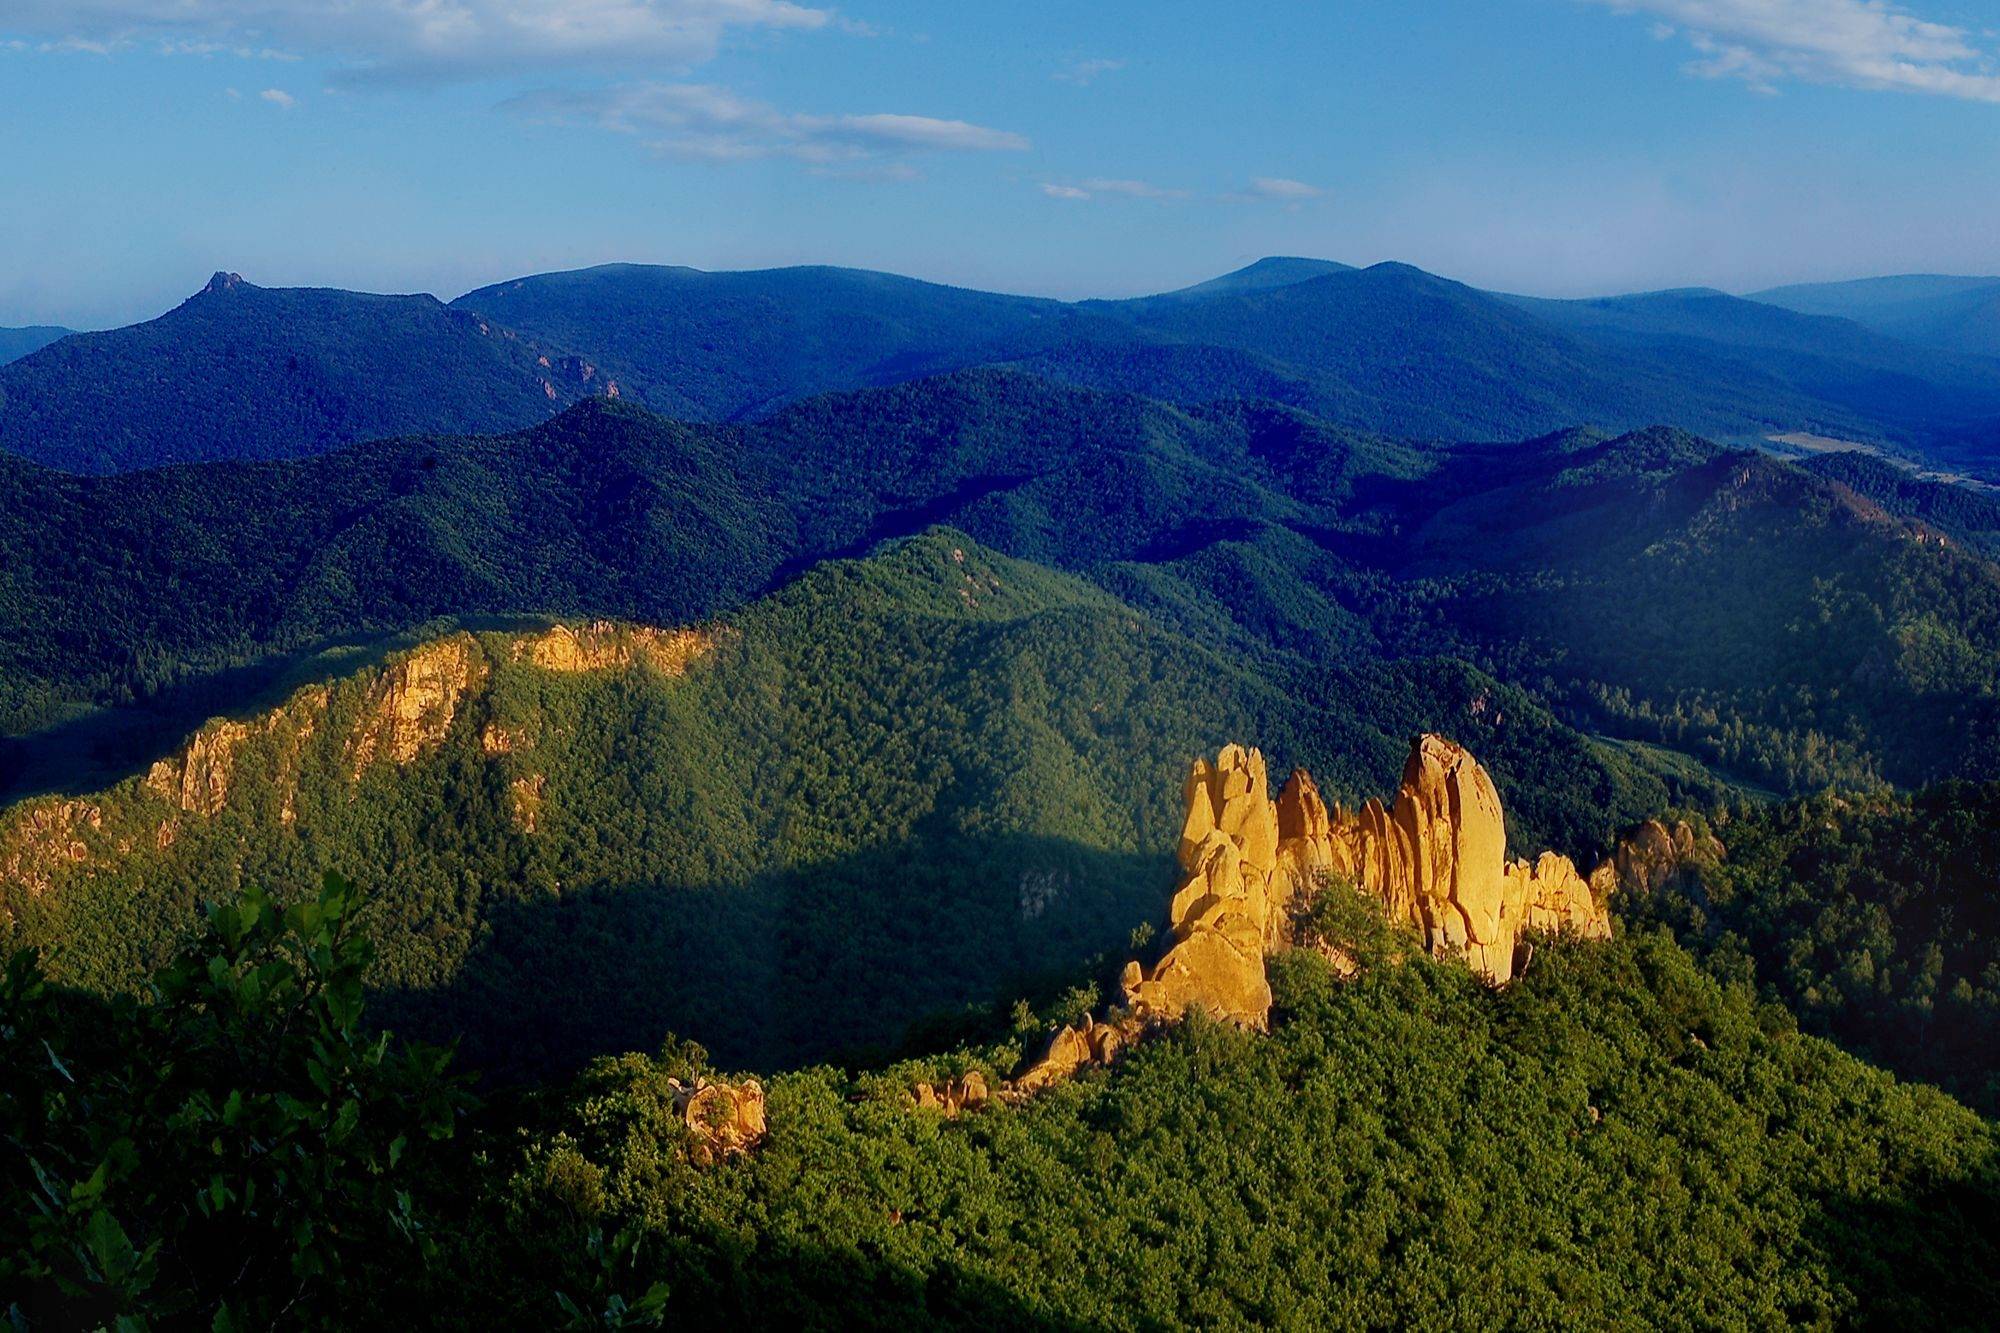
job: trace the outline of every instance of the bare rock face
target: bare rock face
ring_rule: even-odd
[[[1151,969],[1126,978],[1125,1006],[1144,1021],[1176,1021],[1197,1006],[1224,1020],[1260,1030],[1267,1026],[1271,997],[1262,960],[1277,918],[1269,881],[1278,856],[1278,815],[1269,795],[1266,767],[1259,751],[1226,746],[1213,766],[1197,760],[1184,789],[1187,809],[1177,855],[1186,877],[1170,904],[1170,947]]]
[[[211,818],[227,805],[242,745],[255,737],[280,736],[278,781],[288,794],[280,813],[289,823],[292,815],[289,797],[303,746],[310,740],[327,705],[329,693],[324,685],[313,685],[299,691],[283,705],[252,722],[221,720],[207,723],[179,753],[151,764],[145,780],[145,790],[183,812]]]
[[[682,627],[668,630],[600,621],[578,626],[558,625],[541,633],[523,636],[514,643],[514,657],[548,671],[575,673],[628,668],[639,662],[673,677],[682,674],[690,663],[712,651],[717,639],[713,630]]]
[[[766,1137],[765,1098],[761,1085],[754,1077],[737,1084],[714,1082],[698,1077],[691,1085],[669,1079],[675,1111],[688,1130],[694,1144],[691,1155],[698,1163],[705,1164],[750,1151]]]
[[[357,776],[381,758],[403,766],[443,740],[466,693],[484,678],[485,667],[471,634],[459,633],[429,643],[408,653],[384,671],[365,701],[363,715],[347,741],[347,752]]]
[[[1197,759],[1183,788],[1186,812],[1176,851],[1183,878],[1169,905],[1167,946],[1155,964],[1128,963],[1121,979],[1122,1005],[1054,1033],[1046,1050],[1002,1090],[1009,1097],[1029,1096],[1094,1064],[1109,1063],[1146,1032],[1200,1009],[1221,1020],[1259,1031],[1268,1027],[1272,999],[1264,964],[1266,953],[1290,946],[1293,916],[1333,878],[1381,901],[1390,920],[1414,926],[1433,956],[1459,956],[1494,985],[1510,981],[1524,930],[1563,930],[1606,939],[1612,930],[1603,895],[1562,855],[1547,851],[1534,861],[1508,862],[1503,811],[1491,777],[1462,747],[1430,734],[1414,740],[1393,806],[1371,799],[1357,813],[1329,807],[1308,772],[1296,769],[1273,800],[1262,754],[1231,744],[1212,763]],[[1322,947],[1344,977],[1359,969],[1353,957]]]
[[[918,1083],[911,1089],[915,1105],[920,1109],[937,1111],[947,1118],[955,1118],[961,1114],[982,1108],[991,1102],[992,1096],[985,1075],[976,1069],[960,1076],[934,1083]]]
[[[1113,1064],[1145,1030],[1147,1020],[1129,1010],[1115,1010],[1101,1020],[1087,1015],[1079,1024],[1062,1027],[1052,1037],[1045,1051],[1003,1086],[1003,1095],[1018,1099],[1066,1081],[1085,1066]],[[1128,964],[1128,978],[1137,979],[1138,964]]]
[[[522,832],[531,834],[537,831],[544,802],[546,776],[540,773],[531,773],[514,778],[509,784],[509,802],[513,821]]]
[[[1601,898],[1617,893],[1649,897],[1724,859],[1724,847],[1713,836],[1697,832],[1687,821],[1679,821],[1670,829],[1658,820],[1647,820],[1621,838],[1613,855],[1593,872],[1589,882]]]
[[[56,868],[89,860],[93,850],[86,834],[102,833],[103,809],[94,802],[68,799],[47,799],[24,806],[5,831],[4,843],[0,843],[0,882],[23,885],[31,896],[49,891]]]
[[[252,733],[247,724],[224,721],[206,726],[180,755],[152,764],[146,782],[148,790],[188,812],[210,817],[221,809],[226,801],[236,750]]]

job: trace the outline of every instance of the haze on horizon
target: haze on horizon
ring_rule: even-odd
[[[1363,9],[1284,0],[1247,17],[1194,3],[1011,6],[1003,13],[875,0],[832,6],[785,0],[455,0],[419,10],[390,0],[358,0],[335,14],[303,1],[0,0],[0,105],[11,131],[0,165],[0,323],[100,327],[151,318],[225,268],[258,283],[455,294],[520,274],[620,260],[727,268],[832,262],[981,288],[1072,298],[1169,290],[1277,253],[1364,264],[1397,259],[1491,290],[1569,296],[1700,285],[1741,292],[1783,283],[1895,273],[2000,271],[1989,220],[2000,208],[2000,85],[1994,36],[1944,0],[1433,0]]]

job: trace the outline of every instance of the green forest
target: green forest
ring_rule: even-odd
[[[733,1063],[757,1068],[898,1045],[914,1019],[1036,987],[1085,959],[1114,951],[1166,901],[1186,759],[1253,736],[1280,766],[1302,763],[1349,804],[1392,792],[1410,734],[1443,730],[1473,746],[1510,793],[1511,839],[1525,856],[1552,845],[1591,861],[1620,828],[1666,806],[1724,790],[1701,776],[1571,731],[1518,692],[1454,663],[1416,663],[1265,675],[1248,662],[1173,632],[1087,583],[998,555],[943,529],[860,562],[831,562],[730,621],[714,650],[679,677],[644,669],[558,674],[515,659],[522,631],[460,638],[484,674],[434,742],[404,764],[374,763],[356,775],[352,738],[373,717],[398,658],[297,694],[232,752],[227,798],[211,813],[181,809],[140,775],[102,793],[30,803],[0,833],[0,857],[37,846],[33,813],[81,798],[100,814],[79,833],[91,856],[47,866],[48,889],[0,888],[2,931],[46,949],[53,977],[100,991],[129,992],[169,956],[206,901],[261,884],[283,895],[360,865],[385,871],[370,912],[379,1010],[393,1026],[441,1041],[457,1036],[481,1065],[531,1075],[683,1033]],[[519,783],[533,784],[533,829],[518,804]]]
[[[1335,912],[1370,965],[1348,982],[1310,949],[1276,959],[1277,1024],[1267,1037],[1193,1020],[1119,1063],[1026,1103],[945,1119],[909,1105],[909,1079],[955,1068],[1006,1069],[1042,1022],[1087,1003],[1089,991],[992,1018],[953,1047],[885,1066],[808,1066],[770,1080],[771,1136],[751,1157],[699,1167],[668,1082],[698,1073],[707,1054],[682,1040],[595,1063],[569,1085],[481,1104],[434,1053],[359,1028],[367,942],[353,927],[357,890],[335,881],[282,913],[261,894],[211,911],[206,931],[163,971],[151,1004],[104,1003],[45,984],[30,953],[17,956],[0,983],[7,1090],[8,1192],[35,1202],[0,1222],[0,1273],[21,1317],[56,1307],[185,1327],[351,1327],[412,1319],[436,1326],[643,1327],[697,1317],[825,1329],[903,1321],[943,1327],[1145,1328],[1185,1322],[1343,1328],[1503,1325],[1980,1326],[1994,1302],[2000,1192],[1992,1124],[1922,1085],[1906,1085],[1798,1029],[1784,1008],[1708,975],[1664,933],[1639,928],[1612,944],[1547,943],[1523,978],[1496,993],[1458,965],[1399,955],[1379,914]]]

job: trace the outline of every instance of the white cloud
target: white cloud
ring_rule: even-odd
[[[262,100],[285,110],[293,108],[296,104],[296,98],[286,91],[276,88],[268,88],[260,91],[259,96]]]
[[[523,94],[503,104],[510,110],[541,122],[590,124],[639,137],[656,150],[678,156],[724,161],[781,157],[823,165],[922,152],[1024,151],[1031,145],[1023,136],[962,121],[902,114],[818,115],[791,113],[713,85],[642,83],[584,92],[548,90]]]
[[[1072,60],[1050,75],[1056,81],[1081,86],[1088,85],[1101,75],[1118,71],[1125,67],[1126,61],[1119,59],[1095,58]]]
[[[1044,182],[1039,187],[1047,197],[1070,200],[1080,200],[1103,196],[1166,201],[1187,199],[1190,194],[1184,190],[1162,187],[1143,180],[1123,178],[1090,177],[1073,183]]]
[[[1315,186],[1293,179],[1277,177],[1254,177],[1245,193],[1251,198],[1296,204],[1324,197],[1325,191]]]
[[[0,0],[0,33],[81,49],[110,49],[146,42],[313,55],[338,61],[347,78],[449,77],[517,67],[644,62],[690,65],[712,57],[726,34],[735,29],[817,29],[834,21],[832,12],[787,0],[339,0]]]
[[[1664,40],[1680,35],[1697,54],[1686,68],[1696,77],[1739,80],[1768,93],[1789,80],[1873,90],[1896,90],[2000,103],[2000,72],[1996,72],[1994,52],[1980,45],[1971,29],[1923,19],[1889,0],[1584,0],[1623,13],[1652,16],[1654,37]]]

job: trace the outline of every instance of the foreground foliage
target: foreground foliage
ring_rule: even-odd
[[[15,954],[0,979],[0,1165],[0,1286],[11,1318],[39,1327],[165,1324],[223,1330],[275,1327],[355,1327],[390,1311],[388,1286],[406,1283],[437,1259],[429,1207],[443,1194],[443,1149],[469,1102],[446,1071],[447,1053],[404,1045],[362,1026],[362,981],[371,949],[358,927],[356,890],[331,879],[319,897],[284,909],[257,891],[209,911],[206,933],[156,976],[149,999],[102,1001],[49,985],[33,952]]]
[[[641,1271],[669,1282],[677,1303],[757,1324],[828,1327],[891,1323],[1125,1328],[1257,1322],[1289,1327],[1750,1326],[1984,1322],[1994,1297],[2000,1200],[1991,1128],[1938,1093],[1906,1086],[1791,1028],[1782,1014],[1709,979],[1663,935],[1543,948],[1523,981],[1496,995],[1455,965],[1416,961],[1343,984],[1317,955],[1294,951],[1275,970],[1281,1011],[1269,1038],[1195,1023],[1028,1105],[949,1122],[902,1108],[897,1078],[807,1069],[771,1085],[772,1140],[756,1158],[705,1174],[686,1166],[659,1107],[666,1066],[634,1056],[594,1068],[525,1152],[501,1234],[512,1272],[566,1265],[587,1231],[641,1226],[654,1256]]]
[[[1288,1327],[1976,1325],[2000,1296],[2000,1184],[1992,1127],[1939,1093],[1896,1081],[1793,1027],[1782,1010],[1710,978],[1662,932],[1597,944],[1547,940],[1518,984],[1495,993],[1455,963],[1422,959],[1359,902],[1315,914],[1312,937],[1366,963],[1351,982],[1309,948],[1276,959],[1274,1032],[1260,1037],[1197,1020],[1033,1101],[946,1120],[907,1105],[909,1080],[973,1066],[1001,1073],[1049,1020],[1091,1003],[1087,987],[1043,1010],[975,1022],[970,1043],[879,1070],[810,1067],[770,1080],[771,1136],[753,1157],[699,1168],[668,1081],[704,1071],[706,1054],[685,1042],[597,1063],[572,1085],[492,1106],[481,1134],[447,1136],[466,1105],[433,1056],[355,1040],[351,891],[341,887],[279,919],[259,897],[216,914],[211,933],[175,965],[152,1004],[120,1008],[120,1043],[99,1045],[101,1014],[42,984],[26,958],[9,972],[6,1015],[9,1198],[0,1262],[29,1328],[130,1317],[169,1326],[343,1325],[616,1327],[715,1316],[746,1326],[1137,1327],[1256,1322]]]

